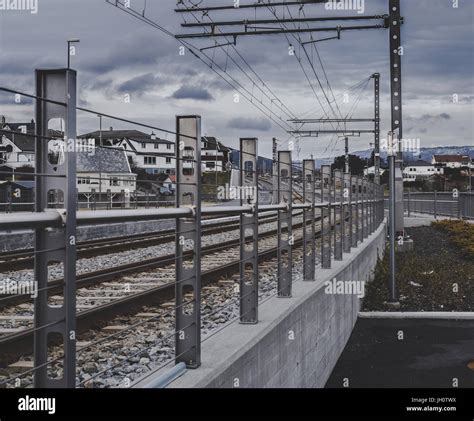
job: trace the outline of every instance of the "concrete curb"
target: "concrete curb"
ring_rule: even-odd
[[[425,312],[421,311],[419,312],[359,312],[358,317],[366,319],[416,319],[459,320],[474,320],[474,312]]]

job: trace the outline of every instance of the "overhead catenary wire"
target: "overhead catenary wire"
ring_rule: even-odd
[[[223,70],[225,69],[212,61],[212,57],[201,51],[189,42],[179,39],[178,41],[191,53],[220,77],[230,86],[246,99],[283,130],[288,132],[287,122],[282,119],[260,100],[253,95],[252,93],[233,77]],[[127,13],[159,30],[167,35],[176,39],[175,35],[152,20],[143,16],[132,8],[126,6],[119,0],[113,2],[110,0],[106,0],[107,3]],[[217,71],[215,67],[218,67],[222,74]]]
[[[281,100],[274,92],[264,81],[261,77],[248,62],[242,54],[238,50],[234,44],[226,37],[225,39],[228,43],[227,47],[231,47],[236,54],[269,92],[274,98],[269,97],[261,88],[257,87],[266,97],[272,101],[278,101],[281,105],[280,109],[289,115],[295,115]],[[227,58],[230,58],[233,63],[254,83],[254,81],[248,75],[245,71],[230,55],[227,50],[225,52]],[[191,11],[191,14],[197,22],[200,22],[198,18]],[[209,20],[213,23],[213,21],[209,14],[205,14]]]

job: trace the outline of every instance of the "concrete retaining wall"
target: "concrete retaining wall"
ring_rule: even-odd
[[[129,235],[147,233],[161,230],[174,228],[175,224],[175,220],[161,220],[157,221],[131,222],[113,224],[90,226],[78,227],[78,242],[112,237],[120,237]],[[0,252],[33,247],[33,231],[22,231],[20,232],[0,232]]]
[[[229,388],[238,387],[245,388],[278,387],[301,388],[323,387],[345,346],[355,324],[360,306],[360,299],[354,295],[328,295],[325,291],[325,282],[334,279],[348,281],[368,281],[371,277],[377,261],[377,257],[382,255],[385,247],[385,225],[383,225],[352,253],[346,254],[343,262],[333,262],[333,268],[329,270],[316,269],[317,282],[305,282],[298,278],[293,286],[293,297],[289,299],[273,297],[259,307],[259,323],[255,325],[242,325],[235,322],[202,343],[202,366],[195,370],[187,370],[184,375],[167,386],[174,388]],[[151,378],[162,375],[166,368],[153,374]],[[134,386],[143,387],[146,381]]]

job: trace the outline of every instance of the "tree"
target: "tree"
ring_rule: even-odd
[[[362,160],[361,158],[356,155],[349,155],[349,161],[350,171],[352,175],[363,175],[363,172],[366,165],[366,160]],[[345,156],[343,155],[335,158],[334,162],[331,166],[332,170],[336,169],[345,170]]]

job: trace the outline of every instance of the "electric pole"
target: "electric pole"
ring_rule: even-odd
[[[375,100],[374,105],[374,120],[375,118],[374,127],[374,180],[375,184],[380,184],[380,73],[375,73],[371,76],[374,80],[374,96]]]
[[[349,155],[349,139],[346,135],[345,140],[345,173],[349,173],[350,172]]]

